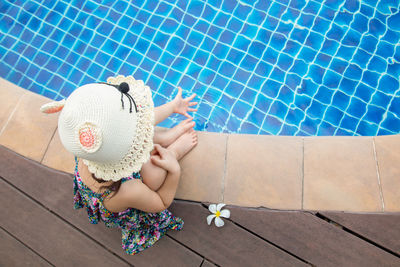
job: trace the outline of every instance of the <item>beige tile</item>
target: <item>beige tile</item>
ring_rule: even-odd
[[[400,135],[395,135],[393,136],[383,136],[375,137],[375,144],[379,171],[385,207],[385,211],[396,212],[400,211],[400,142]]]
[[[378,183],[376,164],[373,147],[373,137],[315,137],[313,138],[305,138],[304,145],[304,209],[315,210],[365,211],[382,211],[382,205]]]
[[[223,134],[198,132],[198,145],[188,154],[181,160],[182,174],[177,191],[176,198],[196,201],[213,202],[217,202],[221,201],[222,191],[222,180],[224,175],[226,143],[227,135]]]
[[[67,151],[62,144],[57,130],[49,144],[48,148],[41,163],[49,167],[69,173],[74,173],[75,162],[73,154]]]
[[[0,79],[0,106],[1,104],[0,113],[0,133],[16,106],[19,100],[26,91],[26,90],[23,89],[8,81],[1,78]]]
[[[18,106],[10,120],[4,129],[0,136],[0,144],[9,148],[20,154],[40,162],[55,131],[57,124],[57,115],[49,115],[41,113],[39,109],[44,104],[51,101],[43,96],[29,92],[26,92],[22,97]]]
[[[293,137],[289,137],[246,135],[230,135],[228,138],[228,143],[227,166],[224,193],[224,203],[243,206],[263,206],[268,208],[287,209],[301,209],[302,191],[302,161],[303,145],[302,138]]]

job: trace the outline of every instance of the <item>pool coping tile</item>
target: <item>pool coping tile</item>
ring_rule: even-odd
[[[230,134],[228,140],[226,176],[224,186],[224,202],[228,204],[246,206],[285,209],[301,209],[302,197],[303,138],[280,136],[254,135],[244,135]]]
[[[42,105],[51,101],[47,98],[37,94],[27,91],[26,91],[21,98],[15,110],[0,135],[0,144],[9,148],[22,155],[40,162],[44,155],[48,145],[53,136],[57,126],[57,117],[49,117],[41,112],[40,108]]]
[[[52,138],[49,144],[45,154],[40,164],[42,164],[55,169],[69,173],[73,173],[75,166],[75,162],[73,154],[67,151],[62,144],[59,136],[58,129],[57,129]],[[58,116],[53,114],[49,116],[56,116],[58,119]]]
[[[182,170],[179,184],[176,195],[176,198],[203,202],[218,202],[222,201],[222,187],[225,170],[225,158],[227,138],[227,134],[217,133],[213,133],[197,132],[198,136],[198,143],[196,147],[180,161]]]
[[[379,171],[379,177],[382,190],[384,205],[384,211],[395,212],[400,212],[400,195],[399,191],[400,185],[400,135],[394,135],[392,136],[382,136],[374,137],[378,169]]]
[[[375,156],[372,137],[308,137],[304,139],[304,199],[303,208],[307,210],[326,210],[349,211],[363,211],[367,212],[378,211],[383,211],[383,205],[378,180]]]
[[[11,117],[17,106],[21,98],[27,91],[12,83],[4,79],[0,79],[0,96],[1,102],[0,117],[0,135],[3,130]]]

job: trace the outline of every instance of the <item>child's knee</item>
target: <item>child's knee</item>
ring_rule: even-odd
[[[148,187],[154,191],[157,191],[161,186],[163,184],[167,174],[167,171],[153,164],[150,161],[145,164],[144,164],[140,173],[142,177],[143,181],[143,183],[147,185]]]

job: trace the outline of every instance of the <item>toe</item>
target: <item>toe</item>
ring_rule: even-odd
[[[184,125],[184,129],[185,131],[189,129],[194,127],[194,122],[189,124]]]

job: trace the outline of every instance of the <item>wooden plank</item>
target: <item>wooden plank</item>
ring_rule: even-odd
[[[0,229],[0,266],[12,266],[17,267],[22,266],[20,267],[31,266],[52,266],[42,258],[36,254],[30,249],[10,235],[2,229]]]
[[[297,211],[288,212],[280,211],[274,211],[263,209],[246,209],[232,206],[227,208],[231,210],[231,219],[237,223],[279,246],[284,248],[295,255],[314,265],[323,266],[400,266],[400,259],[378,248],[335,226],[309,213]]]
[[[215,267],[216,265],[205,259],[204,260],[201,266],[202,267]]]
[[[15,186],[60,216],[73,225],[81,230],[101,244],[126,261],[137,266],[148,266],[149,262],[155,265],[166,266],[200,266],[203,258],[196,254],[167,236],[163,237],[152,247],[147,249],[136,255],[132,256],[127,254],[122,250],[121,243],[121,230],[113,228],[108,228],[102,223],[95,225],[90,224],[85,209],[74,210],[72,206],[73,200],[73,191],[72,176],[49,168],[38,163],[25,158],[3,147],[0,147],[0,175]]]
[[[2,204],[0,208],[1,215],[0,222],[1,226],[7,231],[26,244],[52,264],[59,266],[82,266],[90,263],[94,266],[129,266],[127,264],[77,230],[24,195],[2,180],[0,180],[0,200]]]
[[[262,265],[281,266],[304,266],[306,264],[292,256],[273,246],[256,236],[226,220],[224,227],[218,228],[214,225],[208,226],[206,220],[207,216],[210,215],[209,211],[198,203],[188,203],[176,202],[171,209],[172,212],[185,220],[185,226],[182,231],[169,233],[169,235],[198,252],[206,258],[221,266],[258,266]]]
[[[400,213],[394,214],[353,214],[341,212],[319,212],[324,216],[335,222],[380,245],[400,255],[400,230],[399,226],[400,220]]]

